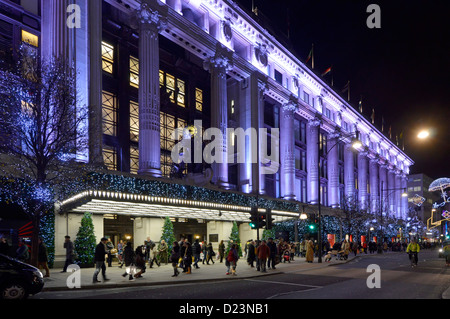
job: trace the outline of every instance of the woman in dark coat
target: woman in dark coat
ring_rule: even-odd
[[[207,263],[209,266],[209,261],[211,261],[214,265],[214,261],[213,258],[215,255],[211,241],[207,246]]]
[[[192,255],[192,248],[190,243],[186,241],[184,244],[185,249],[183,250],[184,254],[182,254],[183,260],[184,272],[187,274],[191,274]]]
[[[137,278],[141,278],[143,273],[145,273],[146,269],[145,262],[145,253],[143,249],[143,248],[142,244],[141,246],[138,246],[135,253],[136,253],[136,268],[140,269],[139,270],[139,272],[133,277]]]
[[[133,275],[135,272],[135,265],[136,259],[135,261],[136,256],[131,244],[131,242],[127,242],[127,243],[124,250],[123,251],[123,260],[125,264],[126,268],[126,272],[121,276],[125,277],[129,274],[129,280],[135,280],[133,279]]]
[[[179,272],[177,268],[178,268],[178,264],[180,256],[180,247],[177,241],[174,241],[173,243],[170,260],[171,260],[173,269],[174,269],[174,275],[171,277],[175,277],[178,276]]]

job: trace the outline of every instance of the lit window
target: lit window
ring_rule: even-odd
[[[203,110],[203,91],[200,89],[196,88],[195,93],[196,106],[196,110],[202,112]]]
[[[233,100],[231,100],[231,113],[234,114],[235,112],[235,101]]]
[[[165,87],[166,91],[169,96],[171,102],[178,105],[182,107],[186,107],[186,85],[184,81],[173,76],[160,70],[159,77],[160,87]]]
[[[116,136],[117,134],[117,104],[115,95],[104,91],[102,94],[102,107],[103,129],[103,133],[107,135]]]
[[[130,172],[133,174],[137,174],[137,173],[139,169],[139,148],[137,147],[132,147],[134,146],[130,147]]]
[[[139,61],[138,59],[131,56],[130,57],[130,85],[136,88],[139,88]]]
[[[114,55],[114,47],[108,43],[102,42],[102,70],[106,72],[111,74],[113,73]]]
[[[136,142],[140,141],[139,140],[139,104],[133,101],[130,101],[130,140]]]
[[[104,163],[108,170],[113,170],[113,171],[117,170],[117,153],[116,148],[104,145],[103,150],[103,155]]]
[[[31,33],[24,30],[22,30],[22,42],[24,42],[29,44],[35,47],[39,47],[39,40],[38,36],[35,35]]]

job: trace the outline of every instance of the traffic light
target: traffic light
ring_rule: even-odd
[[[258,227],[258,211],[256,207],[252,208],[250,214],[251,214],[250,218],[250,222],[249,224],[252,229],[257,229]]]
[[[272,218],[272,210],[270,209],[268,209],[266,213],[266,228],[267,230],[271,230],[273,228],[273,224],[274,218]]]
[[[260,214],[262,215],[258,215],[258,228],[259,228],[263,229],[262,228],[266,227],[267,224],[266,215]]]

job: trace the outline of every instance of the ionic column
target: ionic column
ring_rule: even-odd
[[[339,181],[338,146],[337,144],[341,135],[337,132],[328,135],[327,150],[328,155],[327,160],[328,165],[327,169],[328,181],[328,202],[331,207],[336,208],[340,206],[339,199]]]
[[[402,175],[401,177],[400,173],[396,172],[395,177],[395,189],[396,187],[395,196],[395,204],[396,210],[395,210],[397,219],[402,217],[402,197],[401,195],[403,191],[402,190]]]
[[[390,214],[395,214],[396,209],[395,208],[395,193],[392,191],[388,191],[388,195],[389,211]],[[392,170],[388,170],[388,185],[387,189],[395,189],[396,187],[395,178],[395,174]]]
[[[218,44],[216,50],[215,56],[210,58],[204,62],[204,68],[210,71],[211,75],[211,127],[219,129],[222,135],[222,140],[215,150],[215,160],[212,164],[214,174],[213,178],[213,182],[220,187],[225,189],[229,188],[228,178],[227,133],[226,131],[228,124],[227,79],[227,71],[232,67],[231,62],[232,62],[231,55],[225,48]]]
[[[319,146],[319,133],[321,121],[319,119],[315,119],[308,122],[307,129],[307,170],[307,199],[309,203],[314,204],[318,204],[318,200],[319,196],[318,192],[319,174],[318,170],[319,164],[319,154],[318,150]]]
[[[353,207],[355,203],[355,180],[354,161],[354,157],[353,148],[350,144],[346,144],[344,147],[344,193],[345,197],[346,205]]]
[[[380,193],[381,199],[381,211],[385,213],[389,212],[388,211],[388,205],[389,207],[387,195],[388,193],[387,188],[388,190],[387,166],[385,165],[380,165],[379,170],[379,177],[381,188],[381,195]]]
[[[368,159],[365,152],[360,152],[358,158],[358,190],[360,207],[363,211],[364,210],[368,208],[368,200],[367,185],[368,163]]]
[[[297,108],[297,103],[290,101],[282,106],[281,111],[280,136],[280,152],[281,174],[280,178],[281,182],[281,197],[288,200],[292,200],[296,198],[295,193],[295,141],[293,132],[294,128],[294,119],[295,111]]]
[[[156,9],[150,7],[149,3],[143,2],[140,7],[137,13],[137,17],[140,31],[139,38],[139,111],[139,174],[157,177],[161,177],[161,167],[160,116],[160,103],[159,70],[160,66],[159,55],[159,31],[165,26],[165,20]]]
[[[381,212],[381,209],[379,197],[379,189],[380,185],[379,180],[379,174],[378,161],[375,159],[371,159],[370,162],[369,170],[370,186],[370,195],[371,209],[372,213],[379,212]]]
[[[402,218],[406,219],[408,211],[408,197],[401,197],[402,207]],[[405,175],[403,175],[402,178],[402,186],[401,186],[407,193],[407,187],[408,177]]]

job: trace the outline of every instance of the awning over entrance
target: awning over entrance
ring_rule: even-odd
[[[77,194],[60,203],[60,208],[62,212],[82,213],[89,212],[95,214],[110,214],[127,215],[139,217],[167,217],[224,221],[249,222],[251,207],[190,200],[131,194],[116,192],[91,190]],[[272,210],[272,217],[276,220],[273,222],[279,222],[299,217],[298,213],[285,211]],[[259,213],[266,214],[266,208],[259,208]]]

